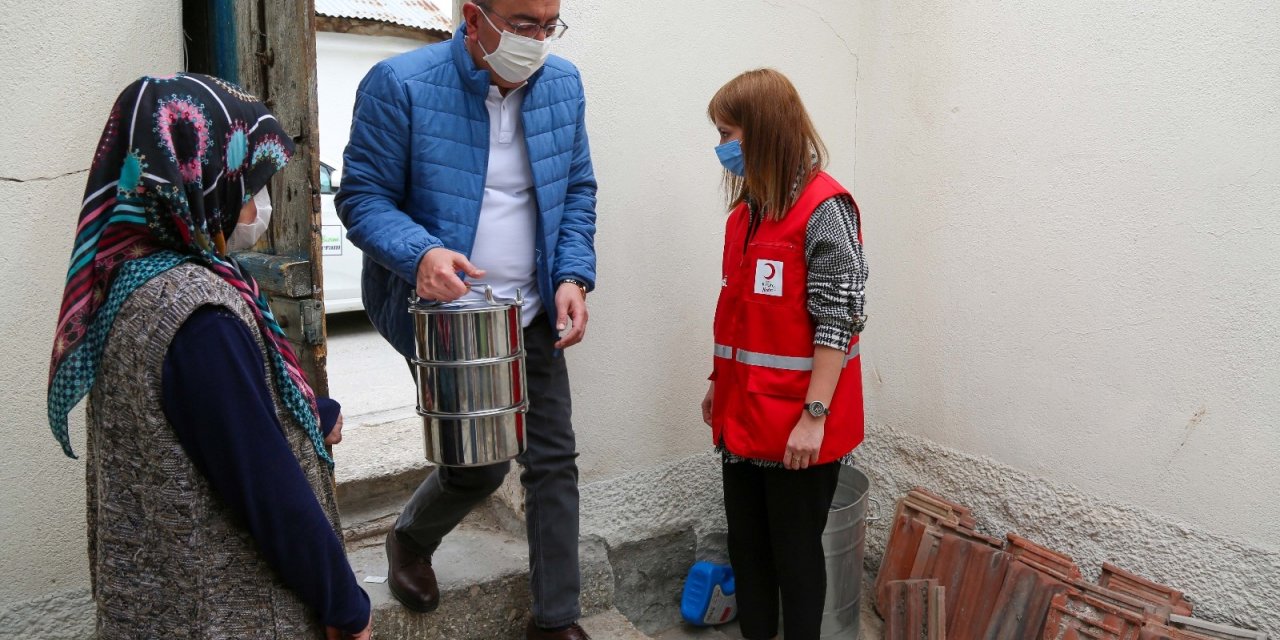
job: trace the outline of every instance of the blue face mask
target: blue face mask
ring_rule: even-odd
[[[730,172],[740,177],[745,176],[745,162],[741,147],[740,140],[734,140],[727,143],[717,146],[715,150],[721,164]]]

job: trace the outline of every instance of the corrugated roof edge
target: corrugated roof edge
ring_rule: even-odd
[[[448,17],[430,0],[316,0],[315,9],[317,15],[340,18],[367,20],[398,25],[430,32],[452,34],[452,20]]]

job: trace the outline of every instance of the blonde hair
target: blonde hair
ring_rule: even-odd
[[[748,71],[732,79],[717,92],[709,103],[707,112],[710,119],[742,128],[741,144],[745,163],[745,175],[740,177],[726,171],[725,189],[730,209],[751,198],[769,219],[780,220],[793,205],[798,195],[797,179],[802,187],[827,165],[827,152],[793,84],[781,72],[765,68]]]

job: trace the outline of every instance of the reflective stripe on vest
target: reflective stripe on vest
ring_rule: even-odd
[[[813,357],[802,357],[780,356],[760,353],[739,349],[735,352],[733,348],[725,345],[715,344],[714,349],[715,357],[735,360],[746,365],[756,366],[795,371],[811,371],[813,367]],[[859,345],[855,344],[845,358],[842,364],[842,369],[850,361],[859,355]]]

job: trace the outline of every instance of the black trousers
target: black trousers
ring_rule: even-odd
[[[782,616],[786,640],[815,640],[819,638],[826,591],[825,559],[821,539],[839,476],[839,462],[794,471],[778,468],[765,468],[745,461],[723,464],[723,485],[728,528],[728,546],[735,577],[740,630],[746,640],[767,640],[777,635],[779,623],[778,601],[781,593]]]

